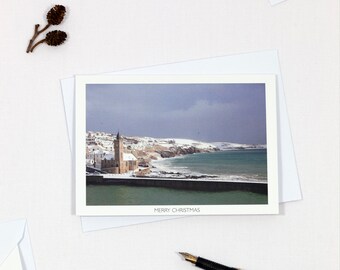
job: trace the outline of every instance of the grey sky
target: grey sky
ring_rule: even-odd
[[[115,133],[119,130],[125,136],[147,136],[161,138],[183,138],[199,140],[208,142],[221,141],[244,143],[266,143],[266,132],[265,89],[264,84],[158,84],[138,85],[96,84],[87,85],[86,97],[87,131],[101,131]]]

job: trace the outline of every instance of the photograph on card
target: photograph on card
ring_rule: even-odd
[[[186,213],[194,214],[227,213],[238,213],[237,207],[246,212],[247,207],[254,209],[258,206],[259,212],[272,204],[277,196],[277,171],[275,78],[271,76],[231,76],[83,76],[77,85],[77,108],[76,120],[80,122],[81,130],[77,130],[77,144],[84,149],[77,149],[77,163],[84,172],[77,174],[77,180],[82,186],[81,200],[82,208],[92,209],[91,213],[96,214],[96,208],[102,207],[98,214],[119,213],[179,214]]]

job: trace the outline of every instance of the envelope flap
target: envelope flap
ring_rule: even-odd
[[[8,257],[6,258],[2,264],[0,264],[0,270],[23,270],[21,262],[20,254],[19,249],[20,248],[16,247],[12,250]]]
[[[20,219],[22,220],[18,220],[0,223],[0,266],[4,261],[18,245],[24,236],[26,221],[25,219]]]

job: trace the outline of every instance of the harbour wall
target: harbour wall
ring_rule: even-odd
[[[245,191],[252,192],[260,194],[268,194],[268,187],[267,183],[236,182],[228,181],[201,180],[197,181],[193,180],[171,179],[144,178],[140,177],[126,178],[103,178],[103,176],[91,176],[87,175],[86,178],[86,185],[121,185],[147,187],[158,187],[176,189],[186,190],[209,191],[213,192],[224,191]]]

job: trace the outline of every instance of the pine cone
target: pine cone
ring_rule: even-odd
[[[55,31],[48,32],[46,35],[45,40],[48,45],[53,46],[57,46],[63,44],[67,37],[67,34],[65,32],[58,30],[53,30]]]
[[[47,14],[47,20],[49,24],[54,25],[59,25],[63,20],[64,16],[66,12],[66,8],[62,5],[55,5],[54,7],[50,9],[50,10]]]

